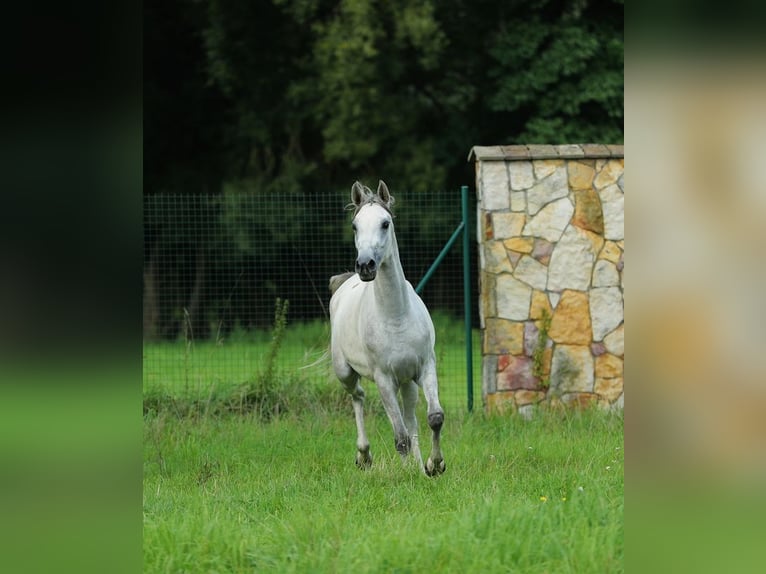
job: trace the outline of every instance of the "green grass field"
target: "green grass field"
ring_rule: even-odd
[[[392,431],[373,383],[367,383],[367,429],[375,464],[363,472],[354,465],[356,432],[350,400],[334,378],[326,361],[307,369],[294,368],[314,362],[324,353],[322,323],[284,329],[278,344],[270,343],[270,334],[253,334],[221,343],[180,343],[144,346],[144,572],[286,572],[545,572],[598,573],[623,571],[623,416],[601,412],[540,412],[531,420],[483,415],[479,394],[474,414],[465,412],[464,361],[440,366],[442,395],[446,413],[442,444],[448,471],[440,477],[427,478],[412,464],[403,465],[394,447]],[[463,355],[459,325],[437,318],[441,355]],[[431,450],[423,399],[418,406],[424,459]],[[462,389],[455,397],[443,391],[451,379]]]
[[[261,423],[252,416],[182,417],[151,411],[144,420],[144,572],[515,572],[598,573],[623,571],[623,464],[621,416],[600,413],[546,414],[528,422],[517,417],[485,417],[478,413],[446,419],[443,435],[447,472],[438,478],[426,478],[412,465],[404,466],[395,450],[389,423],[382,415],[368,416],[368,430],[375,459],[372,470],[362,471],[353,465],[355,434],[353,416],[292,416]],[[422,439],[426,457],[429,441]]]

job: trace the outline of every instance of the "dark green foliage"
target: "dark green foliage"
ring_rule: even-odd
[[[300,260],[293,241],[308,229],[343,244],[344,213],[340,209],[354,180],[385,181],[401,199],[436,190],[435,209],[415,220],[407,215],[407,201],[400,202],[400,244],[439,253],[460,213],[456,192],[462,184],[473,185],[474,169],[465,159],[472,145],[532,143],[623,143],[623,4],[619,1],[424,0],[416,3],[405,0],[162,0],[145,5],[144,188],[146,196],[167,193],[211,195],[208,238],[227,255],[218,258],[182,231],[200,214],[184,212],[177,221],[153,223],[145,231],[145,276],[154,281],[152,296],[146,298],[156,311],[144,334],[152,338],[173,339],[181,334],[184,306],[188,309],[191,331],[196,339],[224,336],[231,327],[268,324],[271,301],[278,296],[297,301],[295,289],[306,289],[302,280],[311,279],[315,293],[324,294],[326,276],[348,269],[348,260]],[[296,277],[282,285],[261,279],[266,271],[291,260]],[[460,282],[454,277],[429,288],[442,308],[455,310],[449,289]],[[160,276],[167,268],[192,268],[184,285],[174,275]],[[287,196],[290,208],[275,215],[272,203]],[[331,192],[341,199],[336,203],[320,203],[317,198]],[[258,209],[242,202],[242,196],[258,197]],[[247,311],[243,296],[259,305],[255,311]],[[408,270],[416,282],[423,269]],[[453,201],[455,218],[445,217]]]
[[[344,188],[364,176],[383,177],[395,188],[419,189],[454,188],[471,180],[465,157],[472,144],[621,142],[623,135],[623,4],[615,1],[520,1],[456,0],[436,1],[310,0],[203,1],[164,0],[146,7],[146,192],[220,192],[224,183],[272,192],[307,188]]]

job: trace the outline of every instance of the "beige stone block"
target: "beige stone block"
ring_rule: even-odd
[[[545,290],[547,281],[547,267],[535,259],[527,255],[523,255],[514,267],[513,276],[538,290]]]
[[[547,313],[549,317],[552,316],[553,312],[547,295],[542,291],[534,290],[532,296],[530,314],[530,318],[534,320],[542,319],[543,313]]]
[[[620,261],[621,250],[617,242],[612,241],[605,241],[603,247],[598,255],[598,259],[605,259],[615,264],[616,264]]]
[[[485,161],[480,163],[482,164],[482,178],[481,182],[482,192],[482,207],[487,210],[507,210],[510,206],[510,200],[509,177],[506,163],[501,161]]]
[[[507,256],[506,248],[501,241],[492,240],[484,243],[484,270],[491,273],[512,273],[512,268],[511,263]]]
[[[518,321],[524,321],[528,319],[530,310],[532,289],[531,287],[509,275],[503,274],[496,278],[496,297],[497,313],[498,317]]]
[[[533,168],[535,177],[539,180],[549,176],[564,165],[564,161],[559,159],[549,159],[545,160],[533,160]]]
[[[554,342],[559,343],[578,345],[590,345],[592,338],[592,332],[588,293],[566,290],[561,293],[561,298],[552,317],[549,335]]]
[[[591,190],[595,175],[594,162],[590,162],[570,161],[567,166],[568,174],[568,182],[570,190]]]
[[[619,357],[624,356],[624,323],[623,323],[613,331],[604,337],[604,345],[607,351],[612,354]]]
[[[608,400],[610,403],[615,401],[622,395],[624,386],[624,377],[605,378],[596,376],[594,387],[594,392]]]
[[[573,225],[591,231],[600,235],[604,235],[604,219],[602,209],[601,201],[597,192],[590,188],[574,191],[573,196],[575,200],[575,209],[572,221]]]
[[[507,249],[521,253],[528,254],[532,252],[534,245],[534,238],[530,237],[515,237],[505,240],[503,243]]]
[[[534,184],[535,180],[533,172],[533,167],[531,161],[511,161],[513,162],[508,162],[511,190],[514,191],[524,190],[529,188]]]
[[[482,272],[480,276],[480,308],[481,316],[484,320],[489,317],[493,317],[497,316],[495,295],[496,291],[496,285],[495,276],[486,272]]]
[[[624,194],[617,185],[609,185],[599,191],[599,196],[601,200],[604,218],[604,238],[615,241],[624,240]]]
[[[618,179],[624,172],[624,160],[620,159],[614,159],[606,162],[599,172],[596,175],[593,181],[593,186],[597,189],[601,189],[612,184],[616,184]]]
[[[616,356],[608,353],[595,357],[595,377],[608,378],[623,377],[623,360]]]
[[[524,213],[494,213],[492,218],[493,230],[493,237],[500,240],[520,236],[526,220]]]
[[[590,287],[594,263],[604,241],[602,237],[589,231],[573,226],[569,226],[553,250],[548,268],[548,290],[557,291],[568,289],[584,291]]]
[[[484,354],[505,355],[522,354],[524,350],[524,323],[504,319],[492,318],[487,318],[485,322],[486,326],[484,337]],[[497,369],[502,370],[500,364]],[[504,359],[498,359],[499,363]]]

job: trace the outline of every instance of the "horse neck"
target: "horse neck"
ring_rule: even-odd
[[[398,317],[406,313],[409,308],[409,299],[406,281],[399,257],[398,245],[395,236],[392,232],[391,239],[391,245],[388,255],[382,262],[374,283],[374,290],[378,308],[382,310],[385,315],[391,317]]]

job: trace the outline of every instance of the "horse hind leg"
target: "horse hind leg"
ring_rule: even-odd
[[[375,381],[378,387],[384,407],[392,426],[394,433],[395,448],[404,460],[411,450],[412,442],[407,427],[404,422],[397,398],[397,386],[393,378],[386,374],[376,373],[375,377]]]
[[[438,385],[435,368],[431,368],[421,380],[422,385],[427,403],[428,423],[432,431],[432,448],[431,453],[425,464],[425,473],[429,476],[435,476],[441,474],[446,470],[446,466],[440,446],[440,436],[444,418],[444,412],[440,404],[438,396]]]

